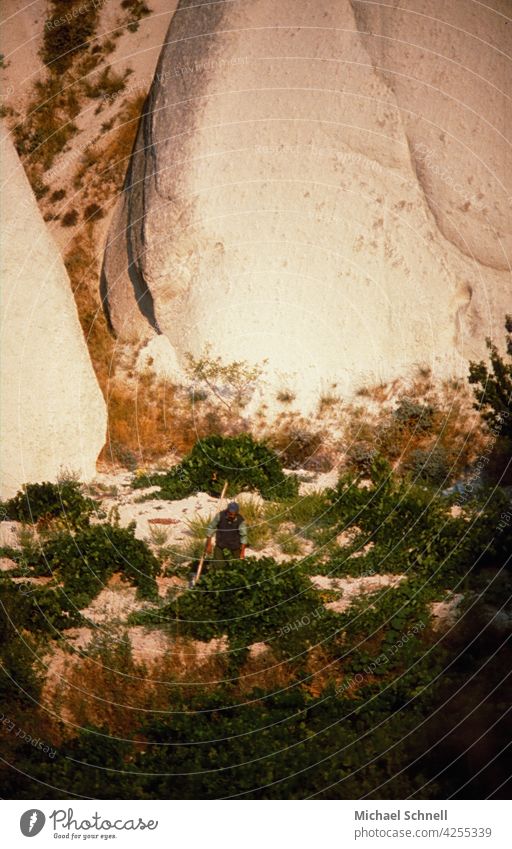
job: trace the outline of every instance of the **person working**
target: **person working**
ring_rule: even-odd
[[[214,561],[219,565],[223,564],[229,559],[244,559],[247,542],[247,528],[244,518],[239,511],[239,505],[235,502],[230,502],[226,509],[217,513],[207,528],[207,542],[206,553],[211,554],[213,547],[213,537],[215,533]],[[228,551],[231,558],[225,557]]]

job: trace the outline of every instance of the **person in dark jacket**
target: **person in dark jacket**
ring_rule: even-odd
[[[220,511],[213,519],[207,529],[207,542],[206,553],[210,554],[213,550],[215,563],[221,565],[231,558],[244,560],[247,541],[247,528],[244,518],[240,513],[238,502],[230,502],[225,510]],[[215,548],[213,549],[213,538],[215,534]]]

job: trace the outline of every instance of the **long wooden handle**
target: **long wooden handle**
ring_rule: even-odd
[[[198,566],[198,567],[194,581],[194,584],[196,584],[200,578],[205,558],[206,552],[206,544]]]
[[[207,544],[208,541],[206,541],[205,545],[198,567],[194,581],[194,585],[197,583],[201,575],[202,570],[206,554]],[[221,495],[219,501],[220,503],[224,499],[228,486],[228,481],[226,480],[223,487]]]

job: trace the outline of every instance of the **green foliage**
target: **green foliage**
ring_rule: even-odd
[[[62,533],[49,540],[43,549],[41,560],[47,572],[63,583],[65,594],[70,597],[77,608],[85,607],[99,592],[115,572],[119,572],[127,580],[137,586],[141,597],[154,598],[157,594],[155,578],[160,569],[158,561],[145,543],[134,536],[134,524],[125,529],[104,524],[81,529],[74,535]]]
[[[474,393],[476,399],[475,408],[481,412],[482,417],[491,427],[498,434],[503,438],[512,439],[512,417],[511,413],[512,399],[512,316],[507,315],[505,322],[508,362],[500,355],[496,347],[489,338],[485,341],[490,355],[490,368],[482,361],[478,363],[470,362],[469,382],[475,385]]]
[[[52,585],[44,586],[37,586],[30,582],[22,582],[17,584],[18,600],[23,612],[24,627],[34,634],[58,637],[61,631],[83,624],[83,619],[79,611],[79,606],[83,606],[89,602],[90,596],[79,592],[74,596],[65,587]]]
[[[74,480],[65,480],[60,483],[45,482],[25,484],[16,496],[7,501],[4,505],[8,518],[23,522],[35,523],[40,520],[47,520],[58,517],[63,519],[71,526],[76,526],[80,524],[88,524],[90,516],[96,506],[93,500],[84,496],[81,491],[80,484]]]
[[[403,397],[393,414],[394,418],[399,425],[415,431],[415,433],[430,433],[434,425],[434,416],[435,410],[431,405],[427,405],[416,402],[409,398]]]
[[[362,473],[368,474],[371,470],[372,462],[376,454],[376,449],[370,442],[359,442],[350,446],[347,452],[347,464]]]
[[[27,627],[29,609],[18,587],[8,579],[0,578],[0,702],[5,713],[8,705],[11,709],[15,704],[24,703],[30,704],[31,699],[37,699],[40,689],[40,682],[34,668],[35,653],[33,644],[24,631]]]
[[[229,493],[233,494],[245,490],[258,491],[264,498],[271,499],[293,498],[298,493],[298,481],[296,476],[284,474],[276,454],[263,443],[254,440],[248,433],[233,437],[211,436],[199,441],[181,463],[164,474],[157,474],[145,478],[139,477],[133,483],[135,489],[158,484],[161,488],[156,497],[174,500],[184,498],[198,491],[207,491],[220,496],[225,479],[229,484]]]
[[[165,692],[160,703],[151,688],[148,710],[136,711],[135,726],[121,736],[108,727],[82,727],[72,739],[63,734],[55,761],[45,762],[29,749],[19,755],[10,786],[18,799],[59,798],[62,788],[87,798],[115,798],[382,799],[462,797],[469,785],[472,799],[501,792],[510,771],[506,747],[510,730],[505,720],[510,700],[510,684],[502,670],[510,668],[510,641],[504,640],[485,604],[501,606],[511,592],[506,570],[512,548],[512,514],[509,496],[495,487],[462,500],[461,516],[451,515],[454,498],[438,497],[431,487],[398,478],[384,459],[375,455],[369,468],[370,486],[363,488],[355,475],[345,474],[330,491],[248,508],[247,513],[276,532],[285,520],[305,535],[332,541],[310,560],[280,565],[271,559],[234,561],[219,570],[207,566],[199,584],[161,607],[140,613],[131,620],[202,640],[228,635],[228,664],[220,678],[194,673],[194,679],[165,679]],[[115,569],[136,580],[124,563],[134,543],[117,528],[92,526],[45,546],[62,586],[34,589],[34,584],[0,584],[0,596],[15,619],[15,630],[0,630],[1,670],[31,665],[19,641],[11,657],[7,652],[16,633],[51,631],[77,619],[71,604],[83,584],[73,565],[86,551],[88,570],[108,576]],[[307,576],[312,572],[329,575],[394,573],[404,576],[399,584],[361,595],[340,615],[324,607],[333,595],[315,589]],[[431,630],[430,603],[444,599],[447,589],[464,592],[467,613],[443,636]],[[472,748],[483,727],[493,729],[486,748],[490,768],[475,771]],[[248,659],[248,645],[262,641],[270,648],[262,660]],[[348,545],[337,545],[336,536],[351,528]],[[140,552],[144,574],[156,574]],[[111,538],[104,552],[99,535],[107,532]],[[214,465],[219,477],[211,486],[221,486],[225,475]],[[199,520],[192,528],[199,538],[203,527]],[[369,541],[375,544],[355,558]]]
[[[270,558],[255,560],[249,558],[244,561],[234,561],[222,567],[208,568],[195,588],[185,593],[158,612],[142,615],[145,622],[179,622],[180,632],[200,640],[207,640],[227,634],[232,645],[248,647],[253,642],[268,641],[274,650],[286,653],[305,649],[335,629],[332,623],[334,617],[323,607],[321,597],[296,563],[288,563],[286,569]]]
[[[430,448],[419,448],[412,451],[407,457],[403,464],[403,468],[410,472],[415,481],[423,481],[434,486],[441,485],[447,481],[450,473],[450,467],[446,451],[442,446],[436,445]]]

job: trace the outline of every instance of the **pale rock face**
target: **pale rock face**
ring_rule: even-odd
[[[94,477],[96,459],[105,441],[106,429],[106,407],[92,367],[65,267],[56,247],[48,233],[20,161],[9,137],[5,136],[1,139],[0,164],[2,199],[2,223],[0,261],[2,285],[1,316],[1,393],[0,416],[1,446],[1,498],[8,498],[17,492],[23,483],[55,479],[64,471],[76,472],[84,481]]]
[[[335,384],[338,392],[348,396],[361,385],[408,375],[416,365],[431,367],[436,378],[467,374],[467,361],[483,355],[485,336],[501,341],[505,311],[510,311],[510,180],[503,22],[498,13],[463,0],[455,4],[418,0],[412,13],[398,7],[398,0],[384,5],[326,0],[257,0],[199,5],[182,0],[171,22],[133,154],[124,194],[119,205],[106,248],[103,281],[113,327],[122,338],[141,338],[164,333],[182,365],[187,352],[199,355],[207,343],[226,360],[268,361],[268,384],[292,386],[305,410],[322,390]]]
[[[163,378],[174,380],[179,380],[181,377],[181,370],[176,355],[175,351],[166,335],[160,334],[149,340],[142,348],[138,355],[136,362],[136,370],[140,373],[150,370],[158,374]]]

